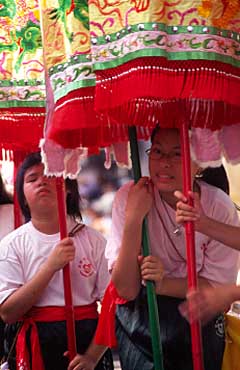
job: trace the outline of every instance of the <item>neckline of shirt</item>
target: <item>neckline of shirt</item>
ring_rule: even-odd
[[[51,241],[59,241],[60,239],[60,234],[59,232],[54,234],[47,234],[43,233],[37,229],[35,227],[32,223],[32,221],[29,221],[27,225],[28,228],[30,233],[34,235],[38,238],[42,240]]]

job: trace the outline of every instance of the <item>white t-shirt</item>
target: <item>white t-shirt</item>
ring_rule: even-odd
[[[5,237],[0,243],[0,303],[2,303],[7,297],[32,278],[46,260],[53,249],[60,240],[60,234],[49,235],[41,233],[35,228],[30,221],[17,229]],[[105,251],[105,240],[100,234],[90,227],[84,226],[73,238],[76,249],[76,255],[74,260],[70,264],[72,289],[73,303],[75,306],[86,305],[102,299],[110,277],[108,272],[106,259],[104,255]],[[34,306],[64,306],[63,270],[56,272],[39,300]],[[74,225],[74,222],[69,229],[70,231]]]
[[[154,192],[155,201],[147,217],[151,250],[151,254],[159,257],[164,265],[165,276],[177,278],[185,278],[187,274],[185,234],[183,226],[180,235],[175,235],[173,231],[176,227],[175,216],[175,211],[167,203],[163,201],[157,189],[155,187]],[[218,283],[222,284],[229,283],[235,283],[237,277],[239,252],[228,247],[215,240],[212,240],[207,236],[197,232],[195,234],[196,258],[196,264],[198,275],[209,280],[213,284]],[[199,182],[201,190],[201,203],[206,214],[214,219],[230,225],[240,226],[239,219],[234,205],[231,200],[224,192],[217,188],[209,185],[203,182]],[[122,240],[125,217],[125,211],[128,193],[131,185],[131,181],[118,190],[114,201],[112,215],[112,225],[111,234],[106,247],[106,256],[108,260],[108,268],[111,270],[118,256]],[[166,234],[165,227],[168,231]]]
[[[5,236],[14,230],[14,208],[13,204],[2,204],[4,205],[0,205],[0,240]]]

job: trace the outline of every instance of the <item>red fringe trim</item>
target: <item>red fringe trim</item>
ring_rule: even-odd
[[[153,127],[158,123],[160,123],[161,127],[170,128],[176,127],[179,128],[184,120],[189,124],[189,127],[194,127],[207,128],[213,130],[219,130],[224,126],[236,124],[240,123],[240,107],[226,105],[222,102],[217,103],[211,102],[194,102],[181,100],[179,101],[168,102],[160,104],[159,102],[145,99],[145,102],[140,101],[130,102],[108,112],[112,117],[120,120],[123,122],[130,122],[136,126],[144,125],[149,128]],[[138,105],[138,111],[136,111],[136,105]]]
[[[225,125],[239,123],[240,111],[240,69],[221,62],[200,60],[194,61],[169,61],[164,58],[156,57],[150,58],[142,58],[126,63],[119,67],[102,71],[96,71],[97,80],[95,102],[95,110],[102,113],[107,112],[112,119],[118,122],[125,122],[141,126],[153,126],[153,120],[166,127],[180,126],[177,122],[180,114],[191,120],[191,125],[198,127],[207,127],[215,130]]]
[[[90,148],[90,153],[97,153],[99,148],[119,142],[128,140],[128,124],[138,126],[138,139],[147,139],[149,135],[149,130],[158,123],[163,127],[179,127],[184,118],[191,126],[215,130],[227,125],[240,123],[240,69],[221,62],[200,60],[194,61],[169,61],[164,58],[156,57],[150,58],[140,58],[113,69],[96,72],[97,80],[97,86],[78,89],[68,94],[57,102],[52,121],[47,137],[55,141],[65,148],[75,148],[81,146]]]
[[[114,143],[120,142],[128,140],[128,127],[125,125],[121,125],[112,120],[111,123],[107,116],[100,114],[96,114],[94,110],[94,102],[93,95],[95,90],[91,87],[77,90],[70,93],[68,95],[57,102],[49,130],[47,133],[48,138],[58,143],[63,147],[72,149],[80,146],[89,148],[89,154],[98,153],[100,147],[106,147]],[[146,128],[138,128],[138,138],[145,140],[149,138],[149,130]]]
[[[59,144],[64,148],[68,149],[73,149],[79,147],[83,147],[88,148],[88,154],[98,154],[100,148],[110,146],[115,143],[125,142],[129,140],[128,131],[128,126],[114,124],[110,127],[99,127],[86,129],[78,128],[70,130],[64,126],[59,130],[51,126],[51,130],[47,137]],[[147,128],[139,127],[137,131],[139,140],[148,140],[150,136],[151,130]]]
[[[27,108],[18,108],[0,109],[0,137],[1,147],[7,150],[17,150],[32,151],[39,150],[39,141],[43,136],[43,131],[45,116],[45,108]]]

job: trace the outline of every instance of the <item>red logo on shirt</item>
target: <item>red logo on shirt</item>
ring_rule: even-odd
[[[93,267],[91,263],[87,258],[83,257],[80,261],[78,265],[78,266],[80,270],[80,274],[85,277],[88,277],[92,275],[94,271],[93,272]]]
[[[208,241],[202,244],[201,249],[203,252],[204,253],[205,253],[210,242],[210,240],[208,240]]]

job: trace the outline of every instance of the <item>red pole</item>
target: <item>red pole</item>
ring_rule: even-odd
[[[69,359],[70,361],[74,358],[77,353],[76,343],[75,328],[74,312],[72,300],[71,280],[70,271],[70,267],[68,263],[63,269],[64,291],[65,302],[66,318],[66,322],[68,343]],[[60,230],[60,235],[61,239],[67,237],[66,212],[66,205],[65,186],[63,177],[56,177],[56,184],[58,203],[59,222]]]
[[[196,256],[195,255],[195,237],[194,226],[193,222],[187,222],[185,226],[186,239],[187,257],[188,284],[188,290],[196,290],[197,288]],[[182,123],[180,131],[181,135],[182,156],[183,186],[184,193],[188,200],[189,204],[193,205],[193,200],[189,197],[188,192],[192,189],[191,176],[191,169],[190,162],[191,164],[189,144],[188,128],[186,123]],[[190,316],[190,323],[192,344],[192,348],[193,364],[194,370],[204,370],[203,354],[202,350],[201,331],[200,321],[192,321]]]

